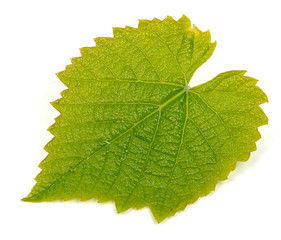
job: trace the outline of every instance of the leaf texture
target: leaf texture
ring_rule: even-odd
[[[76,199],[87,200],[95,198],[100,202],[114,201],[118,212],[123,212],[130,208],[138,208],[149,207],[158,223],[181,210],[214,189],[218,181],[226,179],[230,171],[234,169],[237,161],[246,161],[252,151],[256,150],[255,142],[261,137],[256,127],[266,124],[268,120],[259,105],[267,101],[267,97],[256,85],[257,80],[246,76],[244,71],[231,71],[220,74],[208,82],[190,89],[188,84],[196,69],[211,57],[217,43],[211,43],[210,33],[198,30],[195,26],[191,27],[190,20],[184,16],[177,21],[170,17],[163,20],[140,20],[138,28],[113,28],[114,38],[96,38],[96,47],[86,47],[81,49],[81,57],[72,59],[72,65],[67,66],[65,71],[58,73],[58,78],[69,88],[61,93],[62,97],[51,104],[61,113],[49,130],[55,137],[45,146],[48,156],[38,165],[42,170],[36,178],[37,183],[24,201],[35,202]]]

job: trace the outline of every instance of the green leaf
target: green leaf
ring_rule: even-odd
[[[231,71],[223,73],[206,83],[190,89],[188,84],[196,69],[212,55],[216,44],[211,42],[210,33],[198,30],[194,25],[191,29],[190,19],[184,16],[177,21],[169,17],[163,20],[140,20],[138,28],[114,28],[114,38],[96,38],[96,47],[81,48],[82,57],[72,58],[72,65],[68,66],[65,71],[58,73],[58,77],[69,88],[61,93],[62,97],[51,104],[61,113],[49,130],[55,136],[44,148],[50,154],[38,165],[42,170],[36,178],[37,183],[24,201],[34,202],[75,199],[87,200],[95,198],[100,202],[114,201],[118,212],[123,212],[130,208],[142,208],[146,206],[150,208],[155,218],[159,222],[181,210],[198,199],[214,190],[217,182],[226,179],[230,171],[234,169],[237,161],[247,161],[251,152],[256,150],[255,142],[261,137],[256,127],[266,124],[268,120],[259,105],[267,101],[267,97],[256,85],[257,80],[243,75],[246,71]]]

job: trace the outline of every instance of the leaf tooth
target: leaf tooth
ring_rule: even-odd
[[[64,85],[68,87],[68,83],[69,83],[67,76],[65,76],[66,70],[56,73],[56,75]],[[66,67],[66,69],[68,65],[69,66],[68,64]]]
[[[213,53],[216,47],[217,43],[216,41],[212,43],[209,43],[209,49],[208,50],[203,57],[203,60],[204,58],[206,62]],[[211,37],[210,40],[211,42]]]
[[[96,37],[98,38],[94,38],[94,40],[96,43],[96,47],[101,46],[99,45],[103,45],[112,44],[112,43],[114,39],[110,37]],[[91,52],[94,50],[90,51]]]
[[[269,102],[269,100],[266,94],[257,86],[255,87],[257,88],[262,92],[263,96],[262,97],[263,99],[263,103],[265,103]]]
[[[256,151],[255,150],[251,150],[251,152],[247,152],[249,151],[240,153],[239,158],[240,159],[236,159],[238,160],[236,161],[243,162],[247,161],[250,157],[250,155],[252,151]],[[252,149],[254,149],[253,147]]]
[[[62,98],[60,98],[56,100],[51,102],[51,104],[55,109],[61,113],[62,113],[62,109],[60,108],[61,104],[60,104],[62,100]]]
[[[143,30],[147,29],[147,28],[149,25],[151,21],[142,19],[140,19],[138,25],[138,29],[142,29]]]
[[[54,123],[50,126],[49,127],[47,130],[48,131],[55,136],[56,131],[55,131],[57,123],[56,125],[56,122]]]
[[[70,87],[71,85],[71,80],[69,78],[70,76],[74,76],[78,74],[76,67],[72,65],[74,64],[71,64],[67,65],[63,71],[56,73],[57,76],[66,87]]]
[[[199,37],[200,35],[200,37],[205,39],[207,43],[208,42],[211,42],[211,37],[210,30],[208,30],[204,32],[198,29],[196,25],[194,23],[193,26],[191,30],[192,31],[195,33],[195,37]]]
[[[141,29],[145,30],[146,29],[152,24],[160,24],[158,23],[170,24],[179,23],[184,25],[185,29],[186,30],[190,30],[191,26],[191,23],[189,19],[186,15],[183,15],[178,21],[174,20],[171,16],[168,16],[161,21],[161,20],[157,18],[153,18],[152,20],[148,20],[140,19],[139,21],[138,28]]]
[[[239,71],[238,75],[244,76],[246,74],[247,70],[237,70],[238,73]]]
[[[210,48],[212,51],[213,52],[217,45],[217,41],[213,41],[215,42],[210,43]]]
[[[239,74],[243,77],[241,78],[246,81],[247,86],[252,87],[253,89],[252,91],[254,92],[258,101],[257,104],[259,105],[268,102],[268,98],[266,94],[257,86],[256,85],[258,81],[258,80],[252,77],[246,76],[243,75],[247,72],[245,71],[246,72]]]
[[[161,20],[157,18],[153,18],[152,21],[150,21],[148,20],[149,23],[161,23],[162,21]],[[164,18],[163,22],[165,20]]]
[[[191,26],[191,22],[189,18],[185,15],[184,15],[176,22],[182,23],[185,27],[186,32],[188,30],[190,30]]]
[[[258,96],[258,101],[259,99],[258,105],[265,103],[269,101],[267,96],[258,86],[254,86],[254,88],[256,92],[256,93]]]
[[[191,30],[197,35],[201,33],[202,33],[202,31],[198,29],[196,25],[194,24],[192,24],[192,29]]]
[[[83,47],[79,49],[82,56],[85,55],[89,55],[87,54],[91,53],[94,48],[95,47]]]
[[[208,43],[211,42],[211,35],[209,30],[208,30],[204,32],[203,32],[200,30],[194,25],[195,26],[194,30],[195,34],[195,38],[200,38],[204,40],[204,42]]]
[[[261,140],[261,135],[259,131],[258,132],[258,127],[256,127],[255,130],[254,130],[256,135],[255,136],[255,142],[259,140],[260,138]]]
[[[257,94],[260,101],[259,100],[259,105],[265,103],[269,101],[267,95],[257,86],[256,85],[258,82],[258,80],[252,77],[246,76],[243,77],[248,81],[249,85],[253,86],[256,93]]]
[[[214,79],[222,78],[227,79],[225,78],[231,77],[237,75],[244,76],[247,71],[245,70],[230,70],[232,71],[228,71],[218,74],[215,78],[214,77],[211,81]]]
[[[126,25],[125,28],[126,31],[136,31],[139,29],[129,26]]]
[[[256,107],[259,109],[261,115],[260,118],[262,118],[258,126],[262,126],[268,124],[268,118],[264,112],[263,111],[261,107],[259,106]]]
[[[131,206],[124,206],[117,201],[116,199],[115,201],[115,207],[117,212],[120,213],[121,213],[129,209]]]
[[[56,138],[55,136],[44,146],[44,150],[48,153],[50,153],[52,149],[51,148],[52,145]]]
[[[46,157],[39,163],[38,167],[41,169],[43,169],[45,166],[47,164],[53,160],[55,158],[51,156],[54,156],[48,153]],[[35,181],[37,178],[36,176]]]
[[[161,20],[157,18],[153,18],[152,20],[147,20],[141,19],[139,20],[138,29],[142,29],[143,30],[147,29],[147,28],[152,26],[156,26],[161,23],[167,24],[168,22],[168,24],[172,23],[176,23],[176,22],[171,16],[167,16],[162,22]]]
[[[67,95],[68,95],[70,90],[68,89],[66,89],[62,91],[61,90],[60,95],[63,97],[58,99],[59,100],[63,100],[61,99],[67,97]],[[54,100],[53,102],[55,102]]]
[[[73,65],[78,64],[80,65],[83,60],[81,56],[79,57],[77,57],[71,58],[71,61]]]
[[[125,34],[125,29],[123,28],[118,27],[114,27],[113,30],[113,32],[114,38],[118,38],[124,36]]]
[[[61,129],[60,124],[57,123],[59,122],[56,122],[52,124],[47,130],[48,131],[55,137],[58,137],[59,135],[59,130]]]
[[[209,43],[210,41],[211,43],[211,35],[209,30],[208,30],[204,32],[203,31],[203,36],[205,36]]]
[[[248,81],[254,83],[251,85],[255,86],[253,85],[257,85],[255,84],[259,81],[258,80],[252,77],[246,76],[243,77],[248,80]]]
[[[163,23],[176,23],[176,19],[175,21],[171,16],[167,16],[163,21]]]
[[[55,122],[54,124],[57,123],[59,123],[61,120],[62,115],[58,115],[58,116],[54,118]],[[51,124],[51,126],[52,126],[52,125]]]
[[[65,72],[71,70],[72,68],[72,64],[68,64],[67,66],[66,64],[65,70],[58,73],[60,73]]]
[[[41,182],[40,181],[42,178],[43,176],[44,178],[44,174],[41,170],[41,172],[39,172],[39,174],[33,179],[37,182]],[[39,165],[38,167],[42,170],[41,166],[40,168],[41,163],[45,160],[43,160]]]

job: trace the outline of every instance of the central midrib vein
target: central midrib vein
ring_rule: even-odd
[[[95,154],[101,150],[108,145],[112,143],[134,128],[136,126],[151,116],[155,113],[159,111],[169,104],[174,100],[179,97],[186,92],[185,88],[179,92],[179,93],[175,95],[171,98],[162,104],[155,110],[139,121],[133,124],[133,126],[128,129],[124,132],[112,140],[110,141],[105,145],[95,152],[88,156],[85,160],[81,161],[81,162],[85,161],[90,158]]]
[[[89,159],[100,151],[107,147],[112,143],[130,131],[136,126],[142,122],[144,121],[155,113],[159,111],[165,107],[173,101],[182,95],[186,93],[187,93],[187,89],[185,86],[181,91],[172,97],[162,104],[155,110],[139,121],[133,124],[133,126],[128,129],[124,132],[110,141],[108,141],[106,145],[103,146],[99,149],[93,153],[91,154],[86,158],[74,165],[70,167],[70,169],[64,173],[57,179],[51,184],[44,189],[46,190],[50,188],[60,181],[62,178],[62,177],[71,172],[70,170],[72,170],[76,169],[79,165],[83,163]],[[41,191],[36,194],[33,197],[37,196],[43,191]]]

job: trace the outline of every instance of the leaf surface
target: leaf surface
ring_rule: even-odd
[[[181,210],[214,189],[218,181],[226,179],[230,171],[234,169],[237,161],[246,161],[252,151],[256,150],[255,142],[261,137],[256,127],[266,124],[268,120],[259,105],[267,101],[267,97],[256,85],[257,80],[246,76],[244,71],[231,71],[223,73],[206,83],[190,89],[188,84],[196,69],[212,55],[216,44],[211,42],[210,33],[198,30],[194,25],[191,29],[190,19],[184,16],[177,21],[169,17],[163,20],[140,20],[138,28],[113,28],[114,38],[97,38],[95,47],[81,48],[81,57],[72,59],[72,65],[67,66],[65,71],[58,73],[58,77],[68,88],[61,93],[62,97],[51,104],[61,113],[49,130],[55,137],[45,146],[48,156],[38,165],[42,170],[36,178],[37,183],[24,201],[34,202],[77,199],[85,200],[96,199],[100,202],[114,201],[118,212],[123,212],[132,207],[139,209],[146,206],[150,208],[155,218],[159,222]]]

